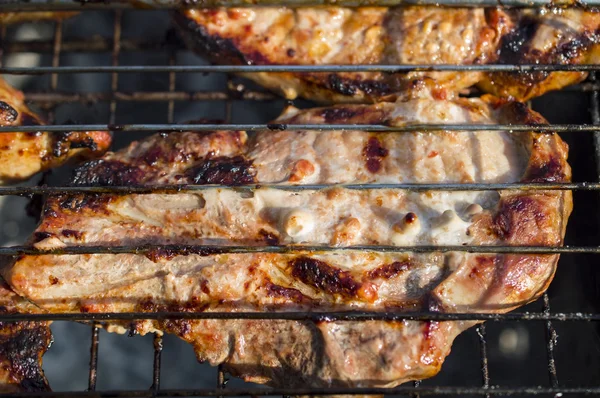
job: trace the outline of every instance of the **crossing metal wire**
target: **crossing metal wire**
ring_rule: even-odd
[[[110,111],[109,123],[101,125],[66,125],[0,128],[0,133],[19,131],[110,130],[120,135],[135,131],[226,130],[284,129],[288,126],[260,124],[230,124],[233,100],[269,101],[276,98],[273,94],[251,90],[237,91],[232,81],[228,80],[228,91],[176,92],[176,80],[183,72],[225,72],[296,71],[300,72],[375,71],[392,72],[422,70],[550,71],[557,70],[591,71],[589,81],[568,89],[589,92],[591,96],[591,124],[577,124],[542,126],[516,125],[423,125],[392,128],[385,126],[320,126],[304,125],[301,129],[336,130],[357,129],[395,133],[426,130],[549,131],[594,133],[597,152],[600,156],[600,85],[596,80],[595,71],[600,70],[600,65],[444,65],[282,66],[177,66],[174,53],[182,48],[177,40],[145,41],[138,39],[121,39],[123,9],[142,2],[119,1],[103,2],[83,2],[64,0],[35,0],[26,2],[8,0],[1,5],[0,11],[54,9],[114,9],[114,24],[113,39],[99,38],[62,41],[62,21],[55,22],[54,39],[50,41],[41,40],[6,42],[6,27],[0,28],[0,74],[50,74],[50,92],[27,92],[27,100],[49,110],[51,123],[54,109],[59,103],[108,101]],[[560,387],[555,362],[556,333],[553,321],[600,321],[600,313],[559,313],[551,311],[548,295],[543,294],[543,311],[505,314],[486,313],[474,314],[341,312],[231,313],[183,313],[173,312],[151,313],[11,314],[1,316],[2,321],[33,320],[62,320],[87,321],[150,319],[263,319],[360,321],[365,320],[471,320],[494,321],[536,321],[545,323],[547,364],[550,387],[494,387],[490,382],[485,324],[477,328],[481,355],[481,386],[458,387],[450,386],[422,386],[419,382],[394,388],[306,388],[302,389],[226,388],[226,375],[219,366],[215,389],[161,390],[161,372],[162,336],[154,336],[153,382],[150,390],[130,391],[96,391],[99,337],[99,327],[92,326],[88,392],[35,393],[44,396],[105,396],[109,397],[308,395],[354,394],[409,394],[414,397],[422,395],[523,395],[600,394],[600,387]],[[412,190],[434,190],[461,191],[513,189],[550,189],[600,191],[600,181],[562,184],[406,184],[344,185],[351,189],[375,189],[392,188]],[[600,246],[538,247],[492,247],[470,246],[448,247],[407,247],[367,246],[334,250],[415,251],[461,251],[487,253],[600,253]],[[153,192],[173,193],[207,189],[211,186],[188,185],[184,186],[136,187],[74,187],[52,186],[28,187],[0,187],[0,195],[30,195],[84,192],[148,193]],[[224,100],[227,125],[173,124],[175,101],[207,101]],[[168,101],[167,124],[116,125],[115,118],[118,103],[124,101]],[[64,93],[57,90],[59,73],[111,73],[110,92]],[[169,73],[168,91],[142,92],[118,92],[119,75],[123,73],[156,73]],[[306,250],[331,250],[331,247],[251,247],[177,246],[168,249],[193,251],[203,254],[258,251],[279,252]],[[120,52],[161,50],[169,51],[169,64],[164,66],[119,66]],[[112,66],[69,67],[60,65],[61,53],[80,52],[111,52]],[[52,67],[10,68],[3,65],[3,54],[21,52],[52,53]],[[157,246],[73,247],[57,250],[52,253],[143,253],[156,250]],[[37,255],[49,253],[24,246],[0,248],[0,256],[27,254]],[[445,0],[446,5],[497,5],[496,0]],[[150,2],[158,8],[193,5],[197,2],[166,0]],[[377,0],[379,5],[428,4],[428,0]],[[219,4],[243,5],[254,4],[266,5],[275,4],[270,0],[240,1],[236,0],[219,0]],[[539,0],[502,0],[504,5],[537,6],[547,3]],[[287,0],[290,5],[329,4],[328,0]],[[335,4],[372,5],[372,1],[336,0]],[[324,189],[325,185],[298,187],[271,186],[280,189]],[[236,189],[261,189],[255,186],[243,186]],[[6,396],[29,396],[34,394],[16,393]],[[202,5],[212,5],[211,1],[203,1]]]

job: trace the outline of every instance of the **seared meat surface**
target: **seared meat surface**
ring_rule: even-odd
[[[193,250],[157,249],[146,255],[121,254],[21,256],[1,273],[16,291],[47,311],[101,312],[144,311],[229,311],[358,310],[469,312],[506,312],[538,297],[551,282],[559,256],[552,255],[384,252],[343,250],[353,245],[560,245],[571,208],[571,193],[562,191],[444,192],[416,192],[394,189],[355,190],[338,186],[294,192],[265,186],[254,189],[218,188],[174,194],[116,195],[58,195],[48,199],[41,223],[30,242],[42,250],[78,245],[199,244],[229,245],[326,244],[341,248],[330,252],[251,253],[199,252]],[[394,182],[463,182],[570,181],[566,146],[556,134],[488,132],[416,132],[396,134],[378,134],[361,131],[333,132],[292,130],[295,123],[381,123],[395,126],[418,123],[545,123],[541,117],[522,104],[498,101],[492,98],[445,101],[425,97],[391,103],[342,106],[302,111],[291,108],[276,122],[291,126],[288,130],[259,132],[251,137],[241,131],[155,135],[78,168],[72,181],[74,185],[230,184],[328,184]],[[107,322],[107,330],[174,333],[194,345],[198,357],[246,379],[278,386],[389,386],[437,374],[456,336],[475,322],[316,322],[228,320],[172,320],[168,321]]]
[[[0,185],[27,179],[39,172],[58,166],[73,158],[87,158],[99,156],[107,150],[112,139],[108,132],[70,132],[50,133],[41,131],[32,133],[0,133]],[[7,83],[0,79],[0,126],[17,126],[40,125],[44,124],[41,118],[31,111],[24,102],[23,94],[11,87]]]
[[[29,392],[50,391],[42,369],[42,357],[52,341],[52,337],[49,327],[49,322],[0,322],[0,393],[19,392]],[[4,282],[0,280],[0,314],[21,312],[25,313],[38,312],[37,308],[14,293]]]
[[[267,65],[372,64],[461,64],[509,63],[514,64],[541,63],[577,64],[597,62],[600,27],[600,13],[575,9],[543,9],[506,11],[501,9],[418,7],[388,8],[350,8],[332,7],[291,9],[278,7],[274,8],[190,9],[177,14],[175,18],[189,46],[208,56],[213,62]],[[418,72],[387,74],[374,73],[249,73],[245,76],[291,99],[300,96],[322,102],[366,102],[394,98],[414,86],[416,81],[434,79],[433,91],[443,93],[442,87],[456,92],[478,83],[486,91],[525,100],[585,79],[585,73],[563,73],[485,74],[478,72]]]

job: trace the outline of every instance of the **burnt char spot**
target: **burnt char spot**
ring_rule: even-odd
[[[330,74],[328,77],[328,88],[332,90],[341,94],[351,96],[356,94],[357,88],[351,84],[350,84],[342,79],[336,74]]]
[[[251,64],[252,60],[246,58],[244,54],[240,52],[236,44],[233,40],[224,38],[218,35],[210,35],[204,26],[199,25],[194,21],[185,17],[186,16],[178,12],[174,14],[174,20],[179,28],[186,34],[182,35],[184,39],[190,47],[214,60],[222,63],[243,64]]]
[[[0,327],[2,331],[0,335],[0,360],[10,365],[9,372],[13,379],[19,383],[21,389],[28,392],[48,391],[49,389],[41,367],[41,357],[51,342],[51,334],[46,322],[36,323],[30,322],[4,323],[0,321]]]
[[[311,301],[311,299],[303,294],[299,290],[292,288],[288,288],[268,282],[267,281],[266,287],[268,295],[272,297],[280,297],[285,298],[293,302],[297,303],[301,303]]]
[[[518,64],[523,62],[526,54],[530,51],[529,43],[538,29],[538,23],[537,19],[524,17],[522,18],[518,27],[508,34],[503,37],[498,52],[498,62],[506,64]]]
[[[76,186],[115,186],[134,185],[142,183],[149,175],[140,168],[115,160],[93,160],[85,163],[74,170],[74,175],[72,179],[71,185]]]
[[[33,242],[36,243],[40,242],[44,240],[53,236],[53,234],[48,232],[35,232],[33,235]]]
[[[85,148],[89,149],[91,151],[98,151],[98,146],[95,140],[90,136],[84,133],[78,132],[60,132],[53,135],[52,155],[56,157],[60,157],[66,154],[70,149]]]
[[[262,228],[259,232],[259,233],[262,238],[267,244],[271,246],[275,246],[279,244],[279,237],[271,232],[269,232],[263,229]]]
[[[0,122],[7,123],[5,124],[10,124],[14,123],[17,119],[18,115],[18,112],[11,106],[7,103],[3,101],[0,101]]]
[[[241,156],[237,156],[232,158],[228,157],[219,157],[210,159],[206,159],[203,163],[198,166],[194,166],[186,171],[186,175],[196,184],[209,184],[238,185],[247,184],[255,182],[256,171],[252,168],[252,161],[248,160]]]
[[[322,110],[321,115],[324,118],[325,122],[331,123],[336,122],[345,121],[354,117],[359,116],[363,114],[367,111],[367,108],[362,106],[355,107],[342,107],[326,108]]]
[[[109,195],[95,194],[80,194],[78,195],[61,195],[56,197],[58,205],[62,210],[77,212],[87,209],[96,212],[106,212],[105,205],[111,202],[113,198]],[[56,217],[56,214],[55,210],[51,209],[51,205],[47,203],[44,215],[49,216],[47,212],[52,211]]]
[[[186,256],[196,254],[194,255],[206,256],[218,254],[225,252],[225,249],[211,248],[213,249],[200,249],[184,246],[180,246],[174,245],[174,246],[154,248],[146,253],[146,257],[152,261],[156,263],[162,259],[169,261],[175,257],[181,255]]]
[[[368,95],[381,95],[393,93],[392,87],[384,81],[352,79],[340,77],[338,74],[329,74],[325,83],[325,87],[328,89],[343,95],[351,96],[355,95],[358,91],[361,91]]]
[[[41,125],[40,121],[36,119],[33,115],[26,112],[22,112],[24,113],[21,113],[20,125],[25,126],[36,126]]]
[[[293,49],[291,48],[287,50],[287,53],[288,57],[294,57],[296,53],[297,52]]]
[[[381,143],[379,139],[375,137],[370,137],[366,145],[363,150],[363,155],[365,159],[367,169],[372,173],[380,171],[382,159],[388,155],[389,151],[381,145]]]
[[[333,267],[322,261],[306,257],[300,257],[290,261],[292,275],[306,284],[330,294],[338,294],[347,297],[355,297],[362,285],[353,278],[350,272],[340,270],[340,269]]]
[[[377,279],[379,278],[388,279],[392,278],[405,271],[409,269],[410,265],[410,261],[397,261],[390,264],[386,264],[368,272],[368,277],[371,279]]]
[[[553,157],[548,160],[544,162],[540,165],[537,165],[530,167],[527,173],[527,177],[524,182],[565,182],[567,179],[565,174],[563,165],[559,161],[556,157]]]
[[[79,231],[67,229],[63,230],[62,230],[61,234],[65,237],[70,238],[70,237],[74,237],[76,239],[81,239],[83,235],[83,233]]]

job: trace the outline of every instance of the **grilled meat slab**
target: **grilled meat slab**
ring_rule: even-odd
[[[87,158],[99,156],[107,150],[111,141],[110,133],[97,131],[95,132],[71,132],[51,133],[45,132],[23,133],[0,133],[0,185],[27,179],[39,172],[61,165],[70,159],[77,158]],[[0,126],[31,126],[44,124],[41,118],[31,111],[24,102],[23,94],[16,90],[0,79]]]
[[[296,192],[267,187],[253,189],[213,188],[193,193],[130,195],[63,195],[51,197],[31,243],[42,250],[81,245],[176,245],[143,255],[121,254],[21,256],[2,273],[17,292],[49,311],[99,312],[355,310],[469,312],[506,312],[536,298],[548,287],[555,270],[558,255],[378,252],[341,249],[354,245],[560,245],[571,208],[571,193],[562,191],[442,192],[415,192],[393,189],[356,190],[335,186]],[[155,135],[78,168],[72,182],[77,185],[219,184],[290,183],[465,182],[570,181],[566,146],[556,134],[485,132],[421,132],[381,135],[362,131],[335,132],[299,131],[292,128],[295,123],[381,123],[395,126],[418,123],[544,123],[543,118],[522,104],[486,98],[443,101],[422,97],[405,102],[342,106],[301,111],[291,108],[276,122],[289,126],[285,131],[263,131],[249,137],[241,131]],[[232,320],[169,320],[106,323],[107,330],[173,333],[193,344],[199,359],[226,366],[227,370],[248,380],[280,386],[388,386],[437,374],[455,337],[475,322],[315,322]],[[177,244],[256,245],[296,244],[331,244],[340,250],[317,252],[294,251],[286,254],[177,250]]]
[[[19,392],[29,392],[50,391],[42,369],[42,357],[51,343],[52,338],[48,322],[0,322],[0,393]],[[14,293],[2,280],[0,286],[0,314],[13,313],[19,312],[23,313],[40,312],[34,306]]]
[[[571,9],[546,9],[505,11],[501,9],[418,7],[388,8],[351,8],[331,7],[290,9],[285,7],[269,8],[191,9],[176,14],[175,19],[188,45],[218,63],[270,65],[387,64],[432,64],[541,63],[580,64],[597,62],[600,27],[600,13]],[[478,83],[486,91],[500,95],[510,95],[522,101],[585,79],[585,73],[501,73],[488,75],[478,72],[418,72],[389,74],[373,73],[248,73],[243,75],[291,99],[300,96],[322,102],[368,102],[392,98],[413,87],[418,81],[434,79],[432,91],[437,92],[444,88],[456,92]]]

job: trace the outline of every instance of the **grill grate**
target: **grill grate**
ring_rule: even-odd
[[[113,39],[97,38],[63,41],[63,22],[55,22],[54,37],[52,41],[6,42],[6,27],[0,27],[0,73],[23,75],[50,74],[49,92],[27,93],[27,100],[49,110],[49,121],[54,122],[54,110],[58,104],[106,101],[109,105],[109,123],[100,125],[63,125],[10,128],[0,128],[0,133],[18,131],[111,130],[118,134],[133,132],[230,129],[238,130],[279,129],[286,126],[259,124],[231,124],[233,100],[268,101],[278,98],[272,94],[253,90],[237,90],[229,77],[226,91],[176,91],[177,73],[289,71],[308,72],[370,71],[401,72],[421,70],[547,71],[562,70],[592,71],[589,81],[568,89],[590,93],[592,124],[570,124],[546,126],[506,125],[425,125],[394,128],[383,126],[295,126],[304,129],[334,130],[357,129],[392,133],[428,130],[481,130],[594,132],[597,155],[600,159],[600,84],[596,80],[595,71],[600,70],[600,65],[437,65],[301,66],[177,66],[176,52],[182,49],[175,41],[143,41],[136,39],[122,39],[123,8],[129,7],[131,2],[86,2],[86,9],[114,8]],[[99,328],[95,323],[92,327],[88,387],[88,393],[70,392],[35,394],[45,396],[105,396],[116,397],[284,395],[373,394],[407,394],[413,397],[433,395],[476,395],[481,396],[504,395],[529,395],[600,394],[600,387],[560,387],[555,363],[556,332],[552,322],[600,322],[600,314],[551,312],[548,294],[544,293],[542,312],[469,314],[345,312],[310,313],[293,312],[279,313],[181,313],[176,312],[109,314],[12,314],[0,316],[1,321],[30,320],[70,320],[100,322],[104,320],[163,319],[233,319],[344,320],[353,321],[377,319],[384,320],[476,320],[499,321],[542,321],[545,329],[547,365],[550,387],[496,387],[491,384],[486,326],[482,324],[477,329],[480,354],[481,387],[423,386],[419,381],[392,389],[381,388],[307,389],[226,388],[227,379],[222,366],[218,370],[215,389],[161,390],[161,358],[163,347],[163,337],[155,334],[152,385],[149,390],[115,391],[96,392],[98,366]],[[466,190],[535,189],[563,189],[583,191],[600,191],[600,182],[580,182],[565,184],[405,184],[345,185],[353,189]],[[600,246],[530,247],[499,246],[489,247],[398,247],[368,246],[334,250],[426,251],[462,251],[486,253],[600,253]],[[0,187],[0,195],[31,195],[80,192],[148,193],[157,191],[172,193],[207,189],[211,186],[183,186],[139,187]],[[226,125],[174,125],[175,106],[178,101],[213,101],[224,100]],[[117,103],[127,101],[167,101],[167,124],[116,125]],[[78,93],[62,93],[58,91],[59,75],[74,73],[111,73],[110,92]],[[140,92],[123,92],[118,90],[120,73],[168,73],[168,91]],[[167,66],[121,66],[118,59],[122,51],[166,50],[169,54]],[[60,66],[61,53],[80,52],[111,52],[112,66]],[[4,54],[22,52],[51,53],[51,67],[16,68],[4,66]],[[60,253],[145,253],[161,247],[125,247],[75,247],[61,250]],[[78,8],[80,4],[66,0],[39,0],[27,2],[10,1],[2,8],[24,10],[49,5],[59,8]],[[220,249],[228,252],[310,250],[331,250],[323,247],[253,247],[234,246]],[[22,246],[0,247],[0,256],[49,253]],[[542,0],[502,0],[505,5],[535,6],[547,3]],[[461,1],[467,5],[497,5],[496,0]],[[179,247],[179,250],[214,251],[214,246]],[[326,185],[297,187],[271,186],[280,189],[324,189]],[[323,4],[329,1],[295,0],[294,5]],[[180,5],[184,1],[164,0],[160,6],[169,7]],[[401,0],[385,0],[377,2],[383,5],[409,4]],[[335,4],[346,3],[356,6],[362,1],[339,1]],[[238,189],[255,189],[255,186],[243,186]],[[262,4],[269,4],[271,0],[257,0]],[[235,4],[238,0],[230,0],[221,3]],[[28,396],[28,394],[9,394],[6,396]],[[446,0],[444,3],[458,4],[452,0]],[[423,5],[431,2],[419,0]]]

